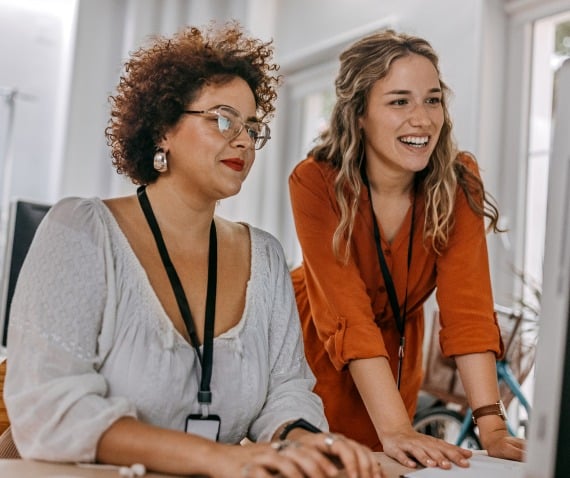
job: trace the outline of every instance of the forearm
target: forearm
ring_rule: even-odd
[[[355,384],[364,403],[378,435],[382,442],[382,436],[402,430],[411,429],[410,421],[405,407],[396,385],[388,360],[384,357],[374,357],[376,358],[354,360],[349,363],[349,369]]]
[[[124,417],[118,420],[108,428],[99,441],[97,448],[97,462],[129,466],[135,463],[144,464],[147,469],[174,474],[198,474],[209,475],[211,464],[216,462],[215,454],[224,446],[196,436],[190,435],[179,431],[163,429],[146,424],[131,418]]]
[[[473,410],[480,407],[496,403],[500,398],[497,380],[496,363],[495,355],[491,352],[455,356],[455,358],[462,382],[464,386],[469,404]],[[476,421],[479,428],[483,443],[485,443],[485,435],[494,431],[506,429],[505,422],[497,415],[490,415],[481,417]]]

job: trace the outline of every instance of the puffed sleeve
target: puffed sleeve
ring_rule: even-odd
[[[257,441],[268,441],[279,427],[286,422],[299,418],[303,418],[324,431],[328,430],[321,399],[312,391],[315,384],[315,378],[306,361],[300,324],[290,277],[282,248],[275,238],[267,234],[263,254],[267,256],[268,262],[266,269],[268,273],[267,290],[271,295],[271,304],[268,328],[268,362],[269,381],[266,399],[262,409],[250,427],[250,436]]]
[[[54,205],[38,229],[20,273],[12,304],[8,338],[8,364],[4,395],[16,445],[24,458],[58,461],[94,461],[98,441],[105,430],[121,416],[136,416],[135,408],[124,398],[107,396],[107,382],[97,371],[112,343],[115,306],[115,279],[112,253],[106,228],[90,201],[70,198]]]
[[[344,264],[335,257],[332,247],[332,239],[339,222],[339,213],[332,185],[334,180],[332,171],[317,164],[313,159],[309,158],[296,166],[289,179],[290,196],[297,234],[303,253],[303,263],[307,293],[313,320],[319,338],[322,342],[335,368],[341,371],[351,360],[381,356],[388,356],[381,332],[375,322],[370,297],[358,266],[354,261],[354,248],[348,263]],[[377,256],[370,254],[370,260],[375,261]]]
[[[437,288],[436,295],[439,308],[441,325],[440,342],[444,355],[449,356],[480,352],[491,351],[500,356],[503,352],[503,344],[500,337],[500,331],[494,312],[494,303],[491,285],[484,219],[473,211],[469,205],[464,191],[458,186],[455,209],[455,221],[446,249],[437,260]],[[467,155],[462,155],[461,161],[479,178],[479,172],[474,159]]]

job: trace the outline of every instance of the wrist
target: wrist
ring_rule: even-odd
[[[497,417],[489,416],[490,417],[481,418],[478,422],[480,441],[483,449],[489,449],[492,444],[498,439],[506,436],[510,436],[506,426],[506,423]]]
[[[320,429],[309,422],[301,418],[297,419],[297,420],[287,423],[274,434],[274,436],[281,440],[289,439],[295,436],[298,436],[303,433],[319,433],[323,432]]]
[[[184,453],[184,458],[185,468],[182,474],[187,475],[212,476],[216,476],[220,469],[225,469],[230,464],[233,459],[232,454],[228,451],[236,445],[231,445],[223,443],[213,442],[205,439],[203,443],[193,445],[191,453]]]
[[[506,422],[507,420],[507,413],[502,400],[499,400],[494,403],[487,405],[481,406],[473,409],[472,417],[474,424],[478,424],[478,421],[482,418],[489,416],[498,416],[502,420]]]
[[[380,427],[376,427],[376,432],[381,442],[384,442],[390,438],[396,436],[400,434],[405,434],[414,433],[415,431],[411,423],[407,420],[405,421],[393,422],[388,425],[384,424]]]
[[[310,435],[314,435],[314,433],[308,431],[300,428],[295,428],[290,431],[287,435],[286,439],[284,440],[293,441],[302,441],[302,438]]]

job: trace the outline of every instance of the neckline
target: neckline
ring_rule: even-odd
[[[127,237],[124,233],[112,212],[107,206],[101,198],[94,198],[106,217],[108,226],[114,230],[121,243],[121,248],[127,250],[127,259],[130,265],[138,271],[137,277],[154,304],[154,308],[160,312],[159,320],[166,325],[176,338],[179,344],[192,348],[192,346],[180,333],[174,326],[170,318],[164,309],[154,289],[151,284],[145,269],[134,252]],[[249,224],[244,222],[238,222],[248,228],[250,243],[250,275],[246,283],[245,302],[242,313],[238,322],[233,326],[219,335],[214,336],[214,344],[218,339],[225,340],[235,338],[240,334],[244,327],[248,316],[247,312],[250,306],[250,298],[254,274],[258,267],[258,265],[254,251],[256,236],[254,232],[254,228]],[[202,350],[203,344],[199,344]]]
[[[396,233],[391,241],[387,240],[385,232],[381,224],[377,221],[380,233],[380,237],[382,244],[386,246],[391,250],[398,249],[403,246],[407,247],[408,237],[408,233],[410,229],[412,217],[412,212],[414,209],[413,189],[410,195],[411,195],[411,201],[404,217]],[[369,228],[372,233],[373,230],[373,222],[376,221],[370,206],[372,203],[371,195],[367,187],[364,187],[362,192],[366,199],[365,210],[370,216]],[[421,199],[420,189],[418,186],[415,199],[415,214],[418,215],[419,209],[422,202]]]

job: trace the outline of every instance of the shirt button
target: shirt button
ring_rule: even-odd
[[[385,249],[384,252],[385,256],[390,256],[391,254],[391,253],[390,249]]]
[[[379,286],[378,288],[378,292],[383,293],[386,291],[385,287],[383,286]]]

